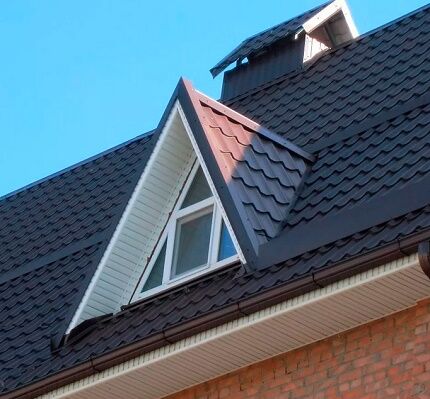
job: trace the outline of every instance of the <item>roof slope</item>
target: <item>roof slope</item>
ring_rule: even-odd
[[[100,260],[150,152],[153,144],[150,136],[143,136],[15,193],[5,197],[0,201],[1,227],[0,231],[1,261],[0,292],[0,392],[9,390],[28,377],[41,362],[52,360],[51,344],[58,345]]]
[[[279,40],[295,33],[302,27],[303,23],[314,16],[331,2],[327,2],[298,16],[277,25],[257,34],[252,36],[245,40],[231,52],[214,66],[210,71],[214,77],[216,76],[232,63],[243,60],[245,58],[271,45]]]
[[[87,162],[78,165],[28,188],[4,197],[0,202],[0,217],[1,221],[0,238],[0,271],[2,280],[5,272],[13,272],[20,273],[20,269],[30,262],[33,266],[43,257],[64,249],[76,242],[103,235],[112,223],[112,218],[123,207],[124,197],[133,181],[132,172],[136,166],[136,162],[143,157],[148,146],[148,136]],[[42,258],[40,264],[45,263]]]
[[[90,271],[96,269],[98,257],[102,255],[102,242],[79,250],[69,255],[5,282],[0,285],[1,308],[0,319],[0,375],[1,381],[0,385],[5,390],[11,389],[19,382],[23,383],[42,363],[52,361],[51,339],[63,334],[70,317],[70,312],[76,302],[80,297],[81,288]]]
[[[19,378],[9,381],[9,389],[41,379],[46,376],[74,366],[93,358],[127,346],[143,339],[150,341],[160,336],[162,332],[169,328],[173,328],[200,317],[207,316],[216,311],[221,311],[230,305],[252,299],[256,295],[284,287],[282,298],[286,298],[289,286],[317,272],[327,271],[336,264],[393,243],[398,252],[399,240],[410,235],[430,231],[430,205],[388,222],[357,233],[328,245],[303,254],[281,265],[276,265],[259,272],[243,275],[239,273],[239,266],[219,271],[214,274],[190,283],[164,294],[130,307],[114,316],[99,322],[80,339],[61,348],[51,360],[37,361],[27,366],[32,372],[26,373]],[[169,336],[169,342],[176,339]],[[154,347],[155,340],[149,345]]]
[[[303,72],[286,76],[226,102],[228,106],[312,152],[323,144],[324,140],[337,133],[353,127],[369,118],[381,116],[392,107],[405,103],[412,98],[430,92],[430,53],[427,48],[430,38],[430,6],[426,6],[416,12],[349,43],[335,50],[329,51],[313,63]]]
[[[269,240],[277,235],[281,229],[291,203],[306,171],[313,161],[313,157],[277,135],[266,130],[257,124],[217,102],[196,91],[190,86],[188,90],[194,101],[194,106],[199,116],[200,122],[214,158],[223,179],[223,184],[217,186],[218,190],[223,186],[227,187],[229,191],[241,218],[244,222],[249,234],[257,249],[260,244]]]
[[[86,286],[105,241],[96,241],[111,229],[96,221],[101,231],[81,240],[75,245],[59,242],[64,248],[43,255],[43,247],[50,244],[48,238],[29,235],[29,244],[36,252],[35,262],[24,253],[22,262],[17,260],[19,250],[6,242],[13,267],[6,266],[5,279],[0,280],[0,299],[7,310],[0,326],[0,368],[7,371],[1,376],[4,393],[135,342],[160,335],[167,328],[180,325],[275,289],[279,289],[284,299],[290,292],[291,287],[302,279],[312,280],[315,274],[324,271],[331,273],[343,262],[358,265],[367,257],[375,265],[387,256],[398,257],[407,249],[402,240],[415,244],[430,237],[430,193],[428,189],[429,169],[429,101],[430,69],[429,64],[430,6],[326,55],[300,75],[289,76],[234,100],[232,106],[277,132],[316,153],[317,158],[298,196],[291,197],[288,190],[282,192],[285,201],[293,206],[285,233],[294,234],[299,228],[319,224],[315,233],[327,240],[321,244],[308,238],[309,247],[296,255],[281,253],[281,263],[241,275],[239,266],[217,272],[130,307],[115,316],[99,322],[79,338],[73,339],[53,354],[48,355],[49,337],[53,331],[48,323],[61,323],[68,318],[58,306],[61,299],[72,309],[82,287]],[[255,124],[194,91],[188,93],[194,114],[188,114],[194,126],[200,126],[199,140],[206,140],[206,153],[218,167],[217,190],[230,192],[241,191],[240,202],[248,195],[255,198],[255,205],[272,207],[276,191],[267,199],[260,180],[254,181],[261,166],[287,151],[298,155],[298,148],[269,137]],[[91,162],[110,159],[100,176],[100,182],[116,189],[122,198],[126,198],[132,179],[141,172],[152,143],[142,139]],[[420,187],[419,195],[390,207],[380,202]],[[27,197],[29,202],[38,185],[1,202],[13,214],[21,209],[5,203]],[[93,176],[82,188],[70,193],[82,193],[88,201],[99,180]],[[4,348],[15,348],[22,346],[26,355],[9,366],[11,353]],[[343,229],[341,237],[333,237],[322,221],[336,221],[338,227]],[[98,205],[103,215],[113,223],[120,208],[103,209],[104,201]],[[32,318],[32,312],[37,313],[43,322],[38,341],[32,342],[36,322]],[[67,222],[58,231],[53,227],[46,236],[60,238],[63,230],[75,237]],[[354,224],[344,217],[358,210],[369,216]],[[225,180],[221,170],[231,164],[235,164],[232,181]],[[79,186],[90,170],[83,168],[71,185]],[[263,170],[282,172],[285,165],[276,162]],[[68,277],[67,282],[58,279],[58,264]],[[118,157],[122,158],[116,169],[109,166]],[[251,184],[245,184],[256,161]],[[283,244],[281,235],[269,242]],[[285,176],[270,180],[270,188]],[[59,178],[58,191],[67,190]],[[257,150],[255,136],[265,149]],[[25,217],[11,216],[23,223]],[[287,215],[289,207],[279,209]],[[425,204],[417,206],[416,197]],[[242,153],[241,162],[234,159]],[[227,152],[223,144],[230,142]],[[244,142],[249,152],[243,152]]]
[[[430,105],[425,105],[395,117],[363,132],[344,139],[321,150],[318,159],[314,165],[294,206],[288,219],[288,224],[290,228],[299,224],[319,220],[330,214],[338,212],[346,207],[353,207],[364,203],[377,196],[386,195],[394,190],[398,190],[420,181],[430,174]]]
[[[151,153],[163,125],[164,115],[157,134],[140,138],[15,194],[5,197],[0,205],[5,222],[1,243],[6,250],[3,257],[3,274],[0,278],[0,299],[2,307],[0,334],[0,360],[2,391],[9,391],[44,376],[56,367],[64,368],[61,358],[53,349],[60,344],[61,339],[112,236],[113,232]],[[262,237],[257,245],[276,234],[304,173],[313,158],[290,143],[215,101],[194,90],[188,82],[180,81],[170,103],[172,107],[178,98],[191,125],[212,177],[217,171],[223,182],[216,185],[218,191],[230,192],[235,206],[229,206],[229,212],[237,208],[245,216],[235,219],[249,226],[253,235]],[[210,148],[203,145],[206,139]],[[209,162],[212,154],[215,162]]]

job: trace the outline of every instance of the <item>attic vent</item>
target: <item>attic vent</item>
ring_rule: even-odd
[[[236,63],[235,68],[224,73],[222,100],[230,99],[247,91],[289,73],[302,68],[304,64],[316,55],[329,48],[336,46],[357,36],[357,31],[344,0],[336,0],[325,4],[247,39],[211,69],[211,73],[215,77],[230,65]],[[249,61],[244,63],[245,58]]]

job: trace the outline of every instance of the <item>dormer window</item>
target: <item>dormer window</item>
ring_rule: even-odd
[[[163,234],[143,275],[137,292],[139,297],[148,296],[190,278],[238,260],[238,256],[229,232],[201,167],[196,163],[191,172]]]

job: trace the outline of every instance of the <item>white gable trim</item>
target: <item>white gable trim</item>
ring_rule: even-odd
[[[110,241],[100,263],[66,332],[67,334],[77,325],[84,320],[105,314],[118,312],[122,305],[128,304],[135,297],[136,287],[154,252],[169,221],[169,214],[180,196],[181,190],[197,157],[213,194],[214,199],[233,241],[238,255],[216,265],[218,268],[239,259],[244,262],[243,255],[221,202],[180,104],[177,100],[173,106],[152,153]],[[163,191],[163,182],[158,183],[153,174],[164,172],[158,176],[167,176],[173,189]],[[188,277],[194,278],[209,271],[205,269]],[[179,279],[176,284],[182,283],[186,279]],[[139,230],[141,223],[146,227]],[[172,158],[171,162],[166,157]],[[148,220],[143,220],[142,215]]]
[[[352,37],[355,38],[359,35],[357,28],[355,24],[348,6],[345,0],[335,0],[307,21],[302,25],[304,30],[308,34],[326,22],[330,18],[336,14],[337,12],[342,11],[343,15],[350,30]]]
[[[106,264],[108,258],[112,252],[114,246],[118,240],[118,237],[136,201],[138,194],[144,183],[148,174],[148,171],[153,164],[159,152],[165,137],[164,131],[170,127],[173,117],[173,113],[172,111],[168,118],[160,138],[157,142],[145,168],[129,200],[125,210],[117,226],[105,252],[90,283],[66,332],[67,335],[79,322],[84,309],[88,302],[90,296],[93,291],[98,280]]]

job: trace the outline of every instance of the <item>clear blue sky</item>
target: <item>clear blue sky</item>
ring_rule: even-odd
[[[324,0],[222,0],[214,1],[82,0],[67,0],[0,1],[0,50],[2,59],[0,69],[0,196],[147,131],[155,127],[180,75],[190,78],[198,89],[216,98],[220,92],[222,77],[212,80],[208,70],[243,39],[319,4]],[[360,34],[372,29],[426,4],[426,0],[350,0],[349,3]]]

